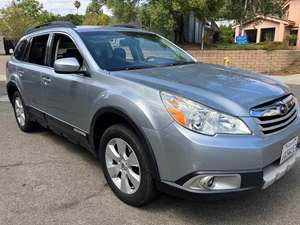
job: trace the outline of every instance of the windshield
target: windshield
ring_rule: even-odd
[[[79,33],[95,60],[102,69],[110,71],[130,70],[148,68],[168,66],[181,65],[195,63],[193,58],[181,50],[169,41],[157,35],[149,33],[133,32],[102,31],[101,31],[96,31],[92,32],[85,32]]]

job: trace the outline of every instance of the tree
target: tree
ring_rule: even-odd
[[[77,10],[77,14],[78,16],[78,11],[81,6],[81,2],[79,0],[75,0],[74,5]]]
[[[203,21],[215,19],[219,11],[222,7],[224,3],[224,0],[184,0],[186,1],[178,0],[150,0],[142,6],[142,10],[139,14],[139,18],[143,25],[148,29],[161,33],[166,36],[170,36],[170,34],[175,33],[175,42],[184,42],[183,30],[184,22],[184,17],[194,13],[199,20]]]
[[[116,23],[138,23],[138,16],[141,4],[146,1],[140,0],[105,0],[104,3],[112,10],[114,17]]]
[[[281,16],[282,14],[282,6],[284,2],[284,0],[227,0],[224,8],[222,17],[226,18],[227,19],[235,19],[241,25],[241,29],[246,21],[253,19],[258,15],[274,15]]]
[[[75,14],[68,14],[64,16],[55,16],[57,17],[53,20],[60,21],[65,21],[70,22],[77,26],[82,24],[84,19],[84,16],[83,15]]]
[[[28,28],[36,26],[53,20],[54,16],[43,9],[42,5],[36,0],[21,0],[17,1],[13,0],[10,5],[6,8],[0,10],[0,32],[4,35],[6,39],[9,39],[16,42],[24,33]]]
[[[100,0],[92,0],[90,4],[88,5],[84,19],[83,24],[86,25],[105,25],[109,24],[110,20],[110,18],[109,16],[104,14],[102,8],[104,6],[104,2]]]

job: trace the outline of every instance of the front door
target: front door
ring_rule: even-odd
[[[88,128],[86,124],[86,120],[88,113],[88,102],[89,104],[88,94],[90,78],[82,73],[67,74],[57,73],[53,70],[55,60],[59,59],[72,57],[76,58],[83,68],[84,66],[84,61],[82,56],[73,41],[67,36],[63,34],[55,34],[52,43],[50,66],[42,75],[43,83],[44,88],[43,88],[45,103],[45,112],[50,116],[49,120],[53,119],[67,126],[74,131],[86,133]]]

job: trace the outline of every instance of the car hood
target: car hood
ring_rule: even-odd
[[[155,68],[127,71],[112,72],[113,75],[145,85],[163,91],[168,91],[193,100],[205,105],[230,114],[238,116],[249,116],[249,110],[253,107],[273,99],[289,93],[290,91],[288,87],[282,83],[269,77],[256,73],[215,65],[198,63],[187,65]]]

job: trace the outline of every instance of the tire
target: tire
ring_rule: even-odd
[[[109,185],[117,197],[124,202],[130,205],[138,207],[150,203],[156,195],[156,190],[153,178],[152,179],[150,168],[151,168],[146,156],[145,148],[140,141],[137,135],[126,125],[118,124],[110,127],[105,131],[101,139],[99,148],[100,158],[106,179]]]
[[[36,126],[35,125],[30,119],[30,116],[22,98],[19,92],[17,91],[16,91],[13,96],[13,100],[12,102],[16,121],[20,129],[24,132],[30,132],[34,130]]]

